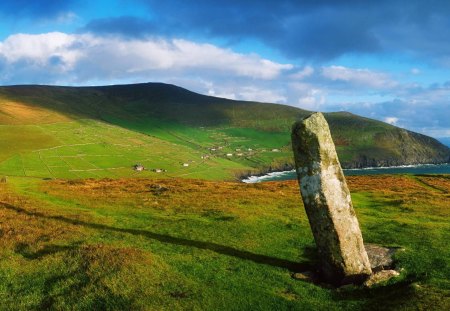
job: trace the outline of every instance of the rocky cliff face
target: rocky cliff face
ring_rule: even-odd
[[[424,164],[438,164],[450,162],[450,148],[442,144],[437,140],[430,137],[403,129],[397,128],[396,130],[377,134],[375,137],[375,146],[368,152],[359,152],[352,160],[343,162],[343,168],[350,168],[379,167]],[[385,150],[392,150],[387,154]]]

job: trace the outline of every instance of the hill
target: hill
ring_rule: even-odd
[[[308,111],[289,106],[265,103],[236,101],[197,94],[176,86],[158,83],[95,87],[15,86],[0,87],[0,174],[21,176],[79,178],[90,177],[118,177],[138,175],[132,169],[133,164],[140,163],[148,169],[138,176],[187,177],[213,179],[230,179],[246,174],[293,167],[290,143],[290,128],[293,122],[307,115]],[[342,164],[345,168],[448,162],[450,157],[449,148],[429,137],[398,128],[381,122],[343,112],[325,114],[330,126]],[[152,172],[160,168],[162,173]]]

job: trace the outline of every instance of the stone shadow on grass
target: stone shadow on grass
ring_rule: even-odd
[[[74,219],[63,216],[52,216],[36,211],[29,211],[23,208],[12,205],[4,202],[0,202],[1,206],[7,209],[30,216],[61,221],[73,225],[82,226],[93,229],[132,234],[132,235],[143,236],[150,239],[156,240],[160,242],[189,247],[194,247],[199,249],[208,250],[221,254],[252,261],[256,263],[287,269],[293,272],[301,272],[315,269],[313,264],[308,262],[300,263],[284,259],[277,258],[265,255],[257,254],[244,250],[240,250],[235,248],[211,242],[192,240],[144,230],[134,229],[118,228],[111,226],[102,224],[87,222],[82,220]],[[30,258],[39,258],[44,254],[35,254],[33,255],[27,254]],[[309,251],[308,253],[313,253]]]
[[[40,259],[45,256],[54,254],[65,251],[70,250],[76,249],[81,243],[74,243],[70,245],[47,245],[43,248],[35,252],[31,252],[29,245],[24,243],[18,243],[15,248],[15,252],[23,256],[24,258],[33,260],[34,259]]]

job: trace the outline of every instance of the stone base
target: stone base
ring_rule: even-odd
[[[364,244],[371,266],[372,271],[375,272],[383,270],[388,270],[394,268],[394,262],[393,257],[395,253],[403,249],[400,248],[392,248],[384,247],[373,244]]]
[[[347,284],[359,284],[363,283],[364,286],[369,287],[388,280],[401,274],[395,270],[395,263],[393,257],[398,251],[402,251],[402,248],[394,247],[384,247],[373,244],[364,244],[371,266],[373,272],[365,281],[363,277],[356,280],[348,280],[341,283],[340,286],[344,286]],[[325,278],[318,273],[313,271],[305,271],[292,274],[292,278],[321,285],[322,286],[334,286],[328,282],[324,283]]]

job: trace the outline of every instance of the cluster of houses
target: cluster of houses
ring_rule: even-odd
[[[244,149],[244,150],[240,148],[236,148],[235,150],[236,152],[235,154],[231,153],[226,153],[225,156],[228,157],[236,156],[240,157],[246,155],[253,155],[253,149],[251,148]],[[276,148],[274,148],[270,150],[272,151],[270,152],[281,152],[281,150]],[[266,152],[266,149],[262,149],[259,151],[263,152]]]
[[[229,158],[235,156],[240,157],[253,154],[253,149],[251,148],[236,148],[235,151],[237,153],[226,153],[225,156]],[[133,166],[133,170],[140,172],[146,170],[144,166],[139,163],[138,163]],[[214,152],[220,150],[224,148],[223,146],[213,146],[215,147],[207,148],[212,152]],[[158,168],[154,168],[150,170],[157,173],[167,172],[167,170],[166,169]],[[191,161],[181,163],[182,167],[187,167],[191,166],[189,162],[196,162],[192,160],[189,160]],[[202,154],[201,159],[205,160],[210,158],[212,156],[209,154]],[[270,150],[273,152],[280,152],[282,151],[276,148],[274,148]],[[266,152],[266,149],[262,149],[259,151],[263,152]],[[0,182],[4,182],[2,179]]]
[[[229,152],[223,155],[229,158],[235,156],[241,157],[247,155],[252,155],[254,150],[251,148],[235,148],[235,153]],[[215,152],[224,148],[223,146],[215,146],[208,148],[210,152]],[[281,152],[281,150],[277,148],[274,148],[269,150],[272,152]],[[204,159],[208,159],[211,155],[202,155],[201,158]],[[264,149],[261,149],[260,152],[265,152],[268,150]]]
[[[147,169],[142,165],[140,164],[135,164],[133,167],[134,170],[140,172],[144,171],[145,170]],[[159,173],[166,172],[168,171],[165,169],[159,168],[155,168],[150,170],[153,172]]]

